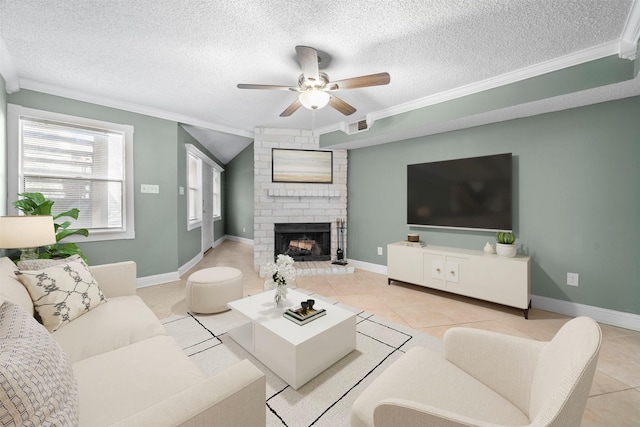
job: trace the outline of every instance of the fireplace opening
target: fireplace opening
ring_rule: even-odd
[[[331,223],[275,223],[274,228],[275,234],[274,259],[280,254],[289,255],[296,261],[327,261],[331,259]]]

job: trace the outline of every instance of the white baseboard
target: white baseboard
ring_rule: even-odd
[[[532,307],[570,316],[586,316],[590,317],[598,322],[631,330],[640,331],[640,315],[592,306],[561,300],[546,297],[531,295],[532,303]],[[349,264],[359,269],[384,275],[387,275],[387,266],[349,259]]]
[[[588,316],[599,322],[606,324],[633,330],[640,331],[640,315],[592,306],[561,300],[541,296],[531,295],[532,306],[536,308],[576,317],[579,316]]]
[[[177,272],[174,272],[151,276],[143,277],[137,279],[137,288],[140,288],[162,284],[174,281],[180,280],[180,277],[184,275],[203,259],[204,255],[199,253],[185,264],[179,267]],[[226,236],[226,235],[216,240],[213,244],[213,248],[217,247],[227,239],[239,241],[240,238],[231,238],[234,236]],[[253,240],[243,239],[242,242],[253,244]]]
[[[228,235],[227,235],[224,237],[228,240],[234,241],[247,244],[254,245],[254,241],[253,239],[249,239],[236,236]]]
[[[378,274],[387,275],[387,266],[370,263],[356,260],[348,259],[348,263],[356,268],[371,272],[378,273]]]
[[[170,272],[168,273],[160,274],[156,275],[137,278],[136,284],[137,288],[142,288],[171,282],[180,280],[180,276],[178,272]]]
[[[179,267],[178,272],[178,276],[182,276],[185,274],[199,262],[203,259],[204,256],[203,253],[198,253],[196,256],[183,265]]]

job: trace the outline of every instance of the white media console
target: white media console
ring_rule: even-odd
[[[530,257],[518,256],[511,258],[485,253],[481,251],[432,246],[414,246],[401,243],[391,243],[387,247],[388,284],[393,280],[405,282],[514,307],[522,309],[527,320],[530,306]]]

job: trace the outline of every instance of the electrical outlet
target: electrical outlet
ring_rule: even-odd
[[[572,286],[579,286],[579,274],[577,273],[572,273],[568,272],[567,275],[567,285]]]
[[[377,247],[377,254],[379,255],[383,255],[383,248],[381,247]]]
[[[246,229],[244,226],[242,230],[244,234],[245,231],[246,233]]]

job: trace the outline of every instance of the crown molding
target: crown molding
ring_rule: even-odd
[[[93,95],[36,81],[27,79],[20,79],[20,88],[44,93],[113,108],[163,119],[196,126],[217,131],[224,133],[250,138],[255,137],[253,132],[233,128],[209,122],[199,119],[163,110],[152,108],[146,106]]]
[[[366,115],[367,122],[370,128],[378,120],[445,102],[521,81],[592,61],[620,53],[620,41],[615,41],[593,47],[558,58],[484,80],[418,99],[383,110],[371,113]],[[348,125],[347,121],[321,128],[316,131],[318,135],[340,130],[347,133]],[[638,7],[640,0],[636,0],[634,12]]]
[[[10,94],[16,92],[20,89],[17,70],[6,46],[4,39],[0,35],[0,74],[4,79],[6,92]]]
[[[624,59],[635,60],[638,48],[637,44],[640,37],[640,0],[634,0],[632,5],[620,39],[619,56]]]

